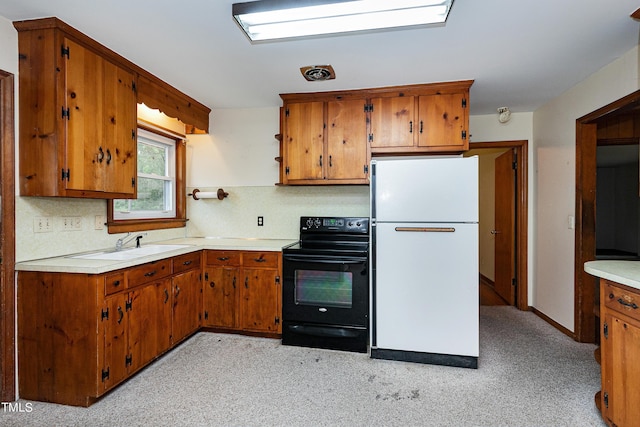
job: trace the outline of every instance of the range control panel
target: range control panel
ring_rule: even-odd
[[[300,232],[317,232],[340,233],[353,233],[364,234],[368,233],[369,227],[369,217],[301,217],[300,222]]]

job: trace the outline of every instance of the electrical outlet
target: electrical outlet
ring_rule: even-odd
[[[82,230],[82,217],[63,217],[61,218],[62,226],[62,230],[65,231],[78,231]]]
[[[53,222],[51,217],[35,217],[34,220],[34,232],[36,233],[51,232],[53,228],[52,226],[52,222]]]
[[[95,216],[95,220],[94,229],[97,230],[103,230],[106,222],[106,217],[103,215],[97,215]]]
[[[257,225],[259,226],[263,226],[264,224],[263,216],[258,216],[257,221]]]

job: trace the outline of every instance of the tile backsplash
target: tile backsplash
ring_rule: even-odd
[[[299,216],[369,216],[369,186],[246,186],[223,188],[229,195],[224,200],[212,199],[195,200],[189,196],[187,200],[187,228],[149,231],[143,243],[186,237],[223,237],[296,239],[298,235]],[[108,234],[106,226],[102,230],[96,229],[96,216],[106,217],[106,200],[62,198],[30,197],[16,196],[16,262],[65,255],[81,252],[111,248],[122,234]],[[36,231],[41,219],[49,222],[50,231]],[[257,226],[257,216],[263,216],[264,226]],[[198,188],[202,191],[216,191],[218,188]],[[65,227],[65,220],[73,222]]]

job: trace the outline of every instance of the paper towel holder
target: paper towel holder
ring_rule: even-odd
[[[196,188],[190,193],[188,195],[193,197],[194,200],[198,200],[208,198],[213,198],[215,193],[211,192],[203,192],[201,193],[204,193],[200,196],[197,195],[202,192]],[[219,188],[215,194],[215,195],[219,200],[223,200],[225,198],[230,194],[222,189],[223,188]]]

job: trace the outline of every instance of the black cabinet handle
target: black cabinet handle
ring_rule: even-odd
[[[248,280],[249,280],[247,276],[245,279],[245,288],[248,289]]]
[[[215,286],[215,282],[213,281],[212,280],[209,284],[211,288],[214,288]]]
[[[191,261],[186,261],[182,264],[185,266],[187,266],[191,264],[193,262]]]
[[[423,132],[423,122],[421,119],[420,124],[419,133],[422,134]]]
[[[118,317],[117,323],[120,324],[122,322],[124,314],[121,307],[119,305],[117,309],[117,310],[119,314],[119,319]]]
[[[319,165],[322,166],[323,164],[322,159],[322,155],[320,155],[319,160]]]
[[[409,124],[410,125],[409,128],[409,132],[412,133],[413,131],[413,121],[410,121]]]
[[[230,259],[227,257],[218,257],[217,259],[220,261],[226,261]]]
[[[102,163],[102,162],[104,158],[104,153],[102,148],[100,145],[97,158],[98,162]]]
[[[106,164],[109,165],[112,159],[112,156],[109,149],[107,149],[106,154],[107,152],[107,157]]]
[[[120,284],[120,280],[116,280],[113,282],[113,286],[115,287],[118,287]]]
[[[266,262],[266,259],[262,258],[254,258],[254,261],[258,263]]]
[[[638,305],[634,303],[631,303],[626,301],[621,298],[619,298],[618,297],[617,302],[624,306],[629,307],[635,310],[636,309],[638,308]]]
[[[149,277],[151,277],[155,275],[156,273],[155,269],[154,271],[148,272],[144,274],[144,276]]]
[[[165,297],[164,303],[166,304],[169,298],[169,294],[167,289],[166,288],[164,289]]]

